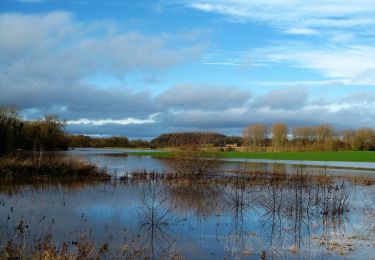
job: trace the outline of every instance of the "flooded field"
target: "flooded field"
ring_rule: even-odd
[[[1,252],[10,247],[14,250],[20,250],[26,255],[47,245],[53,245],[59,250],[79,250],[85,256],[99,255],[102,259],[148,257],[152,259],[306,259],[372,259],[375,254],[375,190],[371,169],[350,169],[330,167],[264,163],[220,162],[217,168],[205,178],[172,177],[167,175],[168,161],[149,157],[123,155],[124,150],[82,149],[67,152],[71,155],[81,157],[108,168],[115,177],[111,180],[92,182],[53,182],[21,184],[2,184],[0,191],[0,238]]]

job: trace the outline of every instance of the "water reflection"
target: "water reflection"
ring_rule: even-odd
[[[368,190],[365,195],[365,199],[363,205],[363,220],[365,228],[363,230],[363,234],[373,241],[373,245],[375,248],[375,187],[373,186],[368,189]]]
[[[374,175],[375,163],[362,163],[340,162],[324,162],[302,161],[287,161],[267,160],[237,159],[226,159],[221,160],[219,167],[223,171],[230,172],[237,171],[240,164],[245,165],[248,171],[266,173],[275,172],[296,173],[297,169],[303,168],[305,172],[317,174],[327,173],[338,175],[359,175],[371,177]],[[149,156],[135,156],[129,153],[135,150],[119,149],[77,149],[68,151],[62,153],[79,157],[107,168],[115,175],[120,175],[125,172],[130,172],[136,170],[143,170],[163,172],[169,169],[174,164],[170,160],[154,158]],[[147,152],[159,152],[156,150],[147,150]],[[123,155],[128,153],[128,156]]]
[[[175,212],[183,215],[187,213],[193,213],[198,218],[202,219],[212,215],[220,214],[228,204],[226,196],[226,190],[216,184],[207,184],[206,182],[191,180],[185,180],[181,182],[177,181],[166,186],[166,190],[168,193],[168,206]]]
[[[167,199],[164,192],[156,182],[151,181],[145,186],[143,188],[141,196],[143,209],[139,217],[140,221],[139,235],[140,239],[140,243],[143,248],[148,248],[150,259],[159,259],[167,254],[175,240],[172,235],[172,231],[169,226],[173,223],[172,215],[170,211],[166,206],[166,201]]]
[[[39,192],[45,190],[60,190],[63,192],[67,192],[82,191],[88,187],[99,187],[105,184],[109,186],[116,185],[116,181],[106,180],[91,180],[86,178],[87,179],[76,179],[54,180],[42,179],[31,181],[22,181],[0,182],[0,194],[5,194],[9,196],[20,194],[27,192]]]
[[[298,253],[303,246],[310,246],[312,234],[317,234],[322,231],[323,236],[335,229],[342,227],[344,218],[348,217],[349,213],[349,203],[347,190],[344,184],[339,186],[333,182],[332,178],[324,175],[317,177],[310,176],[300,173],[289,177],[282,181],[277,181],[271,180],[268,185],[259,190],[257,196],[257,200],[264,213],[261,218],[262,228],[272,253],[281,254],[288,250],[294,253]]]
[[[170,178],[162,174],[147,178],[134,180],[130,177],[121,181],[113,180],[109,182],[87,183],[52,183],[12,185],[1,186],[0,201],[0,244],[2,249],[17,231],[20,239],[16,243],[24,243],[34,246],[35,239],[44,236],[46,232],[52,232],[57,241],[71,241],[72,235],[78,231],[94,236],[94,242],[108,241],[109,250],[115,251],[123,242],[126,235],[132,242],[126,242],[128,252],[137,252],[138,256],[156,259],[164,258],[175,251],[192,258],[211,258],[282,257],[308,257],[313,258],[330,256],[335,257],[341,254],[356,258],[364,253],[374,253],[373,247],[354,247],[353,226],[360,226],[362,233],[366,230],[367,241],[374,240],[375,200],[373,186],[353,185],[345,179],[338,179],[328,175],[311,175],[301,171],[293,175],[283,173],[281,168],[269,174],[251,174],[241,169],[237,175],[225,175],[214,178]]]

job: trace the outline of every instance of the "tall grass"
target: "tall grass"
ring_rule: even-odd
[[[85,177],[106,178],[110,176],[105,169],[102,169],[86,161],[75,158],[64,156],[33,156],[29,157],[21,156],[15,156],[17,157],[0,158],[0,178],[9,180],[25,179],[45,177],[61,177],[59,178],[68,177]]]

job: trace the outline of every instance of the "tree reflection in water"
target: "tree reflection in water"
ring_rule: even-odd
[[[340,185],[335,184],[332,177],[325,175],[315,176],[304,174],[301,171],[294,175],[289,175],[281,178],[277,174],[271,178],[268,184],[257,188],[259,192],[252,199],[257,202],[258,207],[265,211],[261,219],[261,226],[266,240],[269,244],[268,251],[274,254],[284,255],[286,251],[291,251],[291,253],[298,253],[303,245],[308,248],[311,246],[312,234],[316,234],[321,233],[323,239],[330,239],[332,232],[335,233],[344,231],[345,227],[344,223],[349,213],[349,205],[348,194],[344,184]]]
[[[183,213],[190,212],[194,213],[197,217],[202,219],[215,214],[221,214],[224,209],[228,203],[225,194],[226,190],[214,183],[209,184],[204,181],[186,180],[182,182],[176,182],[167,186],[166,188],[168,193],[168,203],[171,208],[175,211]]]
[[[252,189],[248,189],[247,184],[240,170],[240,174],[235,178],[230,186],[228,194],[230,204],[228,209],[230,214],[232,224],[232,228],[227,238],[224,238],[224,249],[226,257],[231,258],[235,258],[244,257],[252,254],[252,239],[255,238],[256,232],[251,232],[248,228],[253,221],[254,215],[257,210],[254,206],[254,202],[251,198]]]
[[[140,226],[139,231],[140,243],[143,248],[146,248],[150,258],[153,259],[158,259],[168,254],[172,246],[175,241],[172,235],[172,231],[169,226],[172,222],[172,216],[165,204],[167,199],[164,192],[156,182],[150,181],[143,189],[142,193],[143,211],[140,216]]]
[[[129,185],[124,191],[134,196],[133,191],[141,189],[140,196],[130,197],[129,201],[136,200],[136,206],[128,211],[139,213],[135,233],[135,249],[139,246],[146,251],[145,256],[156,260],[169,255],[174,246],[188,255],[196,256],[193,254],[209,248],[214,252],[224,252],[224,257],[231,258],[246,257],[253,253],[255,258],[277,256],[290,257],[294,253],[296,258],[315,258],[327,252],[338,252],[334,246],[338,238],[347,237],[353,231],[347,228],[350,220],[357,221],[356,217],[363,217],[367,221],[367,225],[361,224],[362,233],[374,241],[375,221],[375,197],[371,187],[357,187],[361,189],[369,191],[364,208],[365,214],[355,212],[351,218],[349,210],[349,196],[347,179],[340,178],[343,182],[328,175],[316,175],[305,173],[301,170],[296,174],[285,174],[283,168],[274,168],[269,174],[259,171],[253,173],[240,169],[238,173],[228,173],[196,177],[176,175],[150,174],[135,174],[118,182],[114,181],[103,183],[70,183],[62,184],[19,187],[13,190],[9,188],[0,192],[13,195],[26,189],[61,191],[63,197],[65,191],[85,190],[86,185],[98,187],[94,191],[108,191],[108,186],[114,191],[118,184]],[[188,229],[178,228],[186,222]],[[350,196],[356,204],[357,197]],[[106,196],[110,199],[112,195],[107,192]],[[132,233],[135,226],[129,226]],[[178,220],[182,215],[184,222]],[[128,225],[135,225],[130,220]]]
[[[231,220],[230,225],[231,229],[227,236],[221,239],[225,248],[225,252],[228,257],[239,257],[251,254],[255,250],[259,252],[266,250],[268,254],[281,255],[300,252],[301,248],[306,249],[313,248],[317,245],[312,243],[312,236],[321,235],[320,240],[324,241],[322,245],[333,238],[332,234],[338,234],[344,232],[349,212],[349,199],[345,184],[338,185],[329,175],[307,175],[300,170],[297,174],[289,175],[284,173],[262,174],[254,177],[242,172],[233,177],[227,178],[220,181],[209,179],[177,179],[169,180],[164,186],[168,195],[167,203],[171,210],[182,213],[191,212],[198,218],[203,219],[215,215],[228,215]],[[157,205],[149,208],[153,212],[163,212]],[[260,226],[255,222],[260,221]],[[223,232],[219,235],[223,237]]]
[[[371,187],[373,188],[368,192],[364,202],[363,208],[364,214],[363,213],[364,218],[363,222],[365,223],[364,228],[365,229],[362,233],[367,237],[372,240],[373,240],[373,245],[375,248],[375,187]]]

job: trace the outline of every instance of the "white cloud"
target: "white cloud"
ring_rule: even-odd
[[[202,64],[229,66],[257,67],[264,66],[280,66],[293,68],[298,74],[298,69],[308,69],[316,71],[323,75],[323,79],[321,78],[302,81],[278,82],[270,82],[266,81],[253,83],[260,85],[268,85],[291,86],[299,84],[302,85],[348,85],[352,84],[359,85],[375,85],[375,46],[363,45],[324,45],[320,46],[304,42],[278,42],[272,45],[241,52],[226,52],[222,51],[218,52],[213,51],[202,58]]]
[[[275,1],[243,0],[195,0],[191,1],[185,1],[186,5],[192,8],[207,12],[213,12],[225,15],[241,21],[258,21],[272,24],[273,26],[292,29],[297,24],[303,28],[318,28],[322,27],[327,28],[346,28],[356,26],[363,26],[372,27],[374,23],[375,4],[370,0],[348,1],[329,0],[325,1],[280,0]]]
[[[253,22],[268,25],[279,31],[288,35],[275,42],[270,42],[267,46],[238,53],[224,52],[213,52],[203,58],[201,63],[209,65],[232,66],[262,66],[273,65],[288,66],[294,69],[308,69],[318,71],[326,78],[341,82],[344,84],[375,85],[375,47],[372,40],[374,34],[375,14],[375,3],[371,0],[347,1],[332,0],[324,1],[280,0],[274,1],[246,0],[192,0],[194,1],[184,1],[185,6],[206,12],[221,14],[232,21],[245,22]],[[290,42],[289,35],[299,35],[298,41]]]
[[[67,121],[67,124],[74,125],[82,125],[80,124],[86,125],[90,125],[99,126],[109,124],[125,125],[140,124],[154,123],[155,122],[155,118],[158,114],[152,114],[152,115],[145,119],[132,118],[132,117],[121,119],[116,119],[118,120],[112,119],[103,119],[95,120],[84,118],[83,118],[76,120],[71,120]]]
[[[55,71],[67,69],[74,70],[78,73],[94,73],[101,70],[111,73],[125,73],[131,70],[147,70],[167,68],[178,63],[198,57],[206,46],[198,41],[198,37],[194,40],[190,35],[187,41],[180,35],[163,34],[157,35],[146,35],[136,32],[130,32],[122,31],[119,24],[102,21],[83,23],[75,21],[72,15],[66,12],[53,12],[45,14],[28,15],[22,14],[0,14],[0,49],[1,65],[12,69],[31,64],[30,68],[43,70],[47,69]]]
[[[248,82],[249,85],[254,86],[261,86],[280,87],[286,87],[307,86],[340,86],[351,83],[347,80],[343,79],[336,79],[334,80],[305,80],[285,81],[252,81]]]
[[[85,118],[92,119],[113,118],[117,120],[130,117],[142,118],[155,112],[155,108],[150,92],[140,91],[135,87],[121,85],[108,89],[99,88],[93,84],[87,83],[87,78],[103,75],[121,79],[135,71],[139,74],[150,75],[159,74],[165,70],[176,65],[199,57],[206,45],[201,43],[198,33],[196,40],[191,33],[185,37],[181,34],[174,35],[165,33],[149,35],[136,32],[127,32],[120,24],[105,21],[83,22],[76,21],[71,13],[64,12],[52,12],[44,14],[22,14],[18,13],[0,14],[0,105],[16,105],[23,109],[35,109],[41,113],[49,113],[57,111],[60,115],[73,119]],[[55,110],[55,107],[66,107],[64,111]]]
[[[291,28],[285,31],[285,32],[289,34],[302,35],[316,35],[320,33],[316,30],[308,28]]]
[[[375,84],[369,72],[375,69],[375,47],[356,45],[358,46],[337,47],[333,46],[324,48],[305,45],[306,46],[292,46],[287,46],[262,49],[255,51],[255,56],[257,51],[268,60],[275,63],[279,62],[286,63],[292,66],[301,68],[307,68],[319,71],[324,75],[331,78],[337,78],[347,80],[352,83],[365,84]]]
[[[120,25],[101,21],[85,23],[76,21],[71,13],[54,12],[46,14],[31,15],[17,14],[0,14],[0,104],[17,104],[32,116],[53,112],[70,119],[68,123],[77,133],[81,129],[90,129],[91,133],[111,133],[113,128],[118,133],[134,136],[147,131],[147,135],[154,136],[155,131],[163,132],[169,127],[239,129],[249,123],[259,121],[271,124],[277,121],[284,121],[291,125],[299,124],[330,123],[340,126],[374,126],[375,96],[366,92],[338,100],[334,98],[324,102],[312,101],[307,90],[302,88],[291,88],[280,91],[271,91],[262,95],[252,96],[248,91],[229,86],[179,85],[170,88],[155,97],[148,91],[137,91],[136,87],[122,86],[108,89],[98,88],[84,79],[104,74],[120,78],[134,71],[151,75],[183,62],[200,57],[206,45],[201,43],[199,35],[148,35],[137,32],[121,31]],[[276,65],[311,69],[319,72],[329,79],[321,80],[317,77],[310,80],[283,82],[253,82],[257,85],[280,87],[341,85],[360,84],[375,85],[375,47],[371,44],[341,44],[347,40],[358,37],[340,29],[360,25],[368,32],[370,21],[374,20],[368,14],[375,10],[362,0],[357,6],[349,2],[348,7],[330,0],[330,5],[322,3],[321,7],[314,3],[308,3],[308,7],[303,7],[300,1],[267,1],[266,5],[261,1],[193,1],[193,7],[209,12],[218,12],[241,19],[265,22],[280,27],[283,33],[314,36],[321,35],[323,28],[336,36],[334,43],[314,45],[310,42],[277,42],[261,48],[235,52],[213,51],[202,57],[202,63],[211,65],[256,66]],[[234,5],[227,10],[228,4]]]

